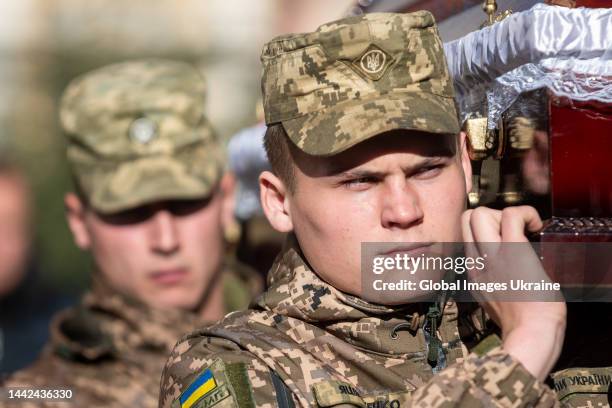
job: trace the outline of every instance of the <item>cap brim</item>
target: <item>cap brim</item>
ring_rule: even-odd
[[[305,153],[317,156],[327,156],[339,153],[363,141],[385,132],[399,129],[414,130],[438,134],[457,134],[460,130],[454,99],[421,92],[419,93],[400,93],[384,95],[369,99],[360,99],[282,122],[284,128],[289,138]]]
[[[222,175],[224,169],[219,161],[210,160],[210,157],[202,158],[203,162],[192,165],[188,167],[183,160],[173,157],[146,157],[122,163],[114,171],[106,171],[104,175],[98,175],[93,188],[88,195],[90,204],[95,210],[103,214],[110,214],[134,208],[159,201],[183,199],[194,199],[204,197],[210,194]]]

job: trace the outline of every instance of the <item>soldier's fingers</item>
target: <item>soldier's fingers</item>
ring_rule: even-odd
[[[470,218],[470,225],[473,236],[475,242],[481,242],[483,243],[490,242],[494,243],[502,241],[500,224],[501,220],[501,211],[491,209],[484,207],[479,207],[474,209]]]
[[[542,221],[536,210],[530,206],[519,206],[515,207],[507,207],[502,211],[501,226],[501,230],[502,240],[505,242],[528,242],[525,231],[535,232],[543,227]]]
[[[461,217],[462,237],[464,242],[474,242],[474,237],[471,229],[470,222],[471,216],[474,210],[470,209],[463,213]]]
[[[461,220],[462,232],[462,236],[464,244],[464,248],[466,256],[474,258],[479,257],[480,255],[476,246],[474,242],[474,238],[470,223],[471,218],[473,211],[472,209],[465,211],[462,215]]]

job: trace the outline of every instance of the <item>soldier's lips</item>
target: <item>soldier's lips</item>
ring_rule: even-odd
[[[170,269],[159,270],[154,272],[149,275],[151,279],[156,283],[160,285],[174,285],[180,283],[187,278],[188,274],[188,268],[174,268]]]
[[[405,254],[411,256],[417,256],[426,253],[428,249],[434,244],[430,242],[418,242],[420,243],[408,244],[400,244],[382,252],[378,254],[386,257],[392,257],[398,254]]]

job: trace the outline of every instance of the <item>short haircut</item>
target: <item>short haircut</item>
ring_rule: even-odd
[[[295,177],[294,160],[291,152],[290,141],[282,125],[279,123],[268,126],[264,138],[264,147],[273,172],[285,185],[288,191],[292,193],[295,191],[296,183]]]
[[[81,202],[83,206],[87,209],[89,209],[89,201],[82,187],[77,178],[74,174],[71,174],[71,178],[74,188],[74,193]]]

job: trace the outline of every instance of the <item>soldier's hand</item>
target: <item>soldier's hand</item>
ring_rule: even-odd
[[[565,334],[566,314],[566,304],[562,301],[502,301],[494,296],[477,297],[483,307],[502,329],[503,348],[524,365],[526,369],[539,379],[544,379],[551,369],[559,356]],[[478,252],[486,248],[488,253],[493,248],[497,248],[496,254],[487,260],[493,263],[518,263],[513,271],[526,271],[533,280],[549,280],[537,256],[529,246],[526,231],[534,232],[542,228],[542,222],[536,210],[530,206],[508,207],[502,211],[482,207],[466,211],[462,217],[462,230],[468,256],[479,256]],[[521,243],[521,256],[508,259],[508,254],[516,250],[517,245],[502,245],[509,242]],[[503,271],[503,267],[494,269]],[[483,273],[487,274],[492,271],[487,270]]]

